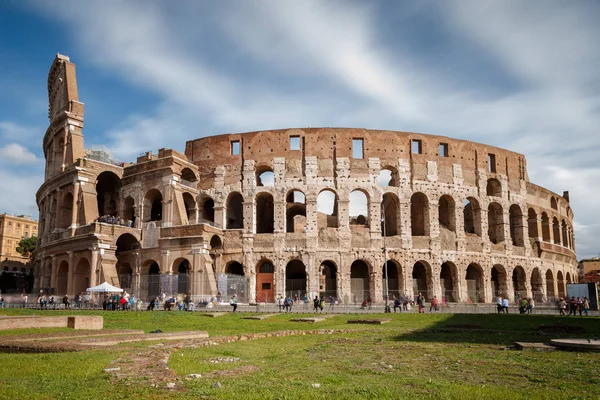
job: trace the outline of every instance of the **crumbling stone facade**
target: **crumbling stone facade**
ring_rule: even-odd
[[[525,156],[496,147],[443,137],[405,132],[336,128],[287,129],[212,136],[186,142],[185,154],[161,148],[156,156],[148,153],[133,164],[114,165],[87,157],[83,149],[83,104],[78,101],[74,66],[67,57],[58,55],[49,74],[50,126],[44,138],[47,178],[36,195],[40,211],[40,245],[36,253],[37,286],[72,295],[106,279],[145,298],[166,290],[198,297],[214,296],[222,288],[242,287],[248,301],[272,301],[279,294],[311,298],[316,295],[334,296],[341,303],[361,302],[366,297],[380,303],[386,294],[412,297],[419,292],[451,302],[492,302],[496,296],[533,296],[544,302],[565,294],[566,283],[577,280],[572,212],[567,191],[562,196],[528,182]],[[94,221],[101,215],[113,215],[110,223]]]

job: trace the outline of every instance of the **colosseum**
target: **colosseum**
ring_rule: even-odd
[[[562,196],[529,182],[524,155],[491,146],[446,137],[405,132],[340,128],[283,129],[212,136],[187,141],[184,153],[165,148],[139,156],[135,163],[118,163],[100,149],[84,150],[84,105],[79,100],[74,64],[65,56],[57,55],[49,71],[48,84],[50,123],[43,140],[46,178],[36,195],[40,214],[39,243],[35,254],[36,288],[60,295],[74,295],[106,280],[143,299],[162,293],[177,295],[189,294],[196,300],[236,293],[243,302],[272,302],[279,294],[311,298],[316,295],[334,296],[341,304],[353,304],[368,298],[381,303],[387,295],[414,297],[420,291],[430,300],[434,295],[449,302],[493,302],[498,294],[511,300],[526,295],[545,303],[565,294],[565,285],[577,279],[572,212],[567,191]]]

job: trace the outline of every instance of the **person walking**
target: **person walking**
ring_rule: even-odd
[[[503,311],[503,299],[499,296],[498,295],[496,302],[497,307],[497,311],[498,313],[502,313]]]
[[[320,301],[318,297],[319,296],[315,296],[314,300],[313,301],[313,311],[316,312],[317,312],[320,306]]]
[[[590,304],[588,299],[585,295],[583,298],[582,305],[583,311],[585,314],[585,316],[588,316]]]
[[[232,312],[236,312],[237,308],[237,295],[235,294],[231,297],[230,304],[232,307]]]
[[[502,301],[502,304],[504,313],[508,314],[509,310],[509,302],[508,298],[505,297]]]
[[[402,310],[402,305],[400,300],[394,296],[393,301],[394,314],[395,313],[396,313],[397,308],[401,314]]]
[[[425,299],[421,292],[417,297],[418,313],[424,313],[425,303]]]

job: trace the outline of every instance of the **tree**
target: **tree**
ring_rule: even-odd
[[[25,238],[21,239],[16,250],[19,253],[24,257],[28,257],[31,261],[33,255],[33,251],[35,250],[37,242],[37,237],[35,236],[31,236],[33,237]]]

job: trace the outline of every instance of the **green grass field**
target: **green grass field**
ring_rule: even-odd
[[[290,330],[323,329],[340,329],[345,331],[333,334],[277,337],[221,344],[217,346],[171,348],[168,365],[179,377],[177,390],[166,389],[164,382],[153,388],[143,375],[116,380],[102,370],[115,361],[124,362],[152,349],[149,343],[125,344],[113,348],[70,353],[40,354],[22,354],[0,353],[0,399],[126,399],[230,399],[388,398],[393,399],[435,398],[444,399],[600,399],[600,353],[525,350],[520,351],[507,348],[515,341],[543,342],[555,337],[588,337],[600,335],[600,318],[570,318],[553,316],[509,315],[392,314],[390,323],[383,325],[349,325],[346,321],[357,316],[340,315],[316,324],[290,323],[291,315],[280,315],[261,321],[241,319],[246,314],[230,314],[217,318],[207,318],[195,313],[171,312],[80,312],[103,315],[107,329],[141,329],[147,332],[157,328],[163,331],[206,330],[213,337]],[[33,310],[3,310],[2,314],[19,315],[40,313]],[[45,329],[26,332],[53,332],[65,329]],[[188,374],[202,374],[200,379],[187,378]],[[544,331],[541,326],[554,327],[555,332]],[[0,340],[10,332],[0,330]],[[213,388],[218,381],[223,388]],[[52,315],[65,313],[53,310]]]

